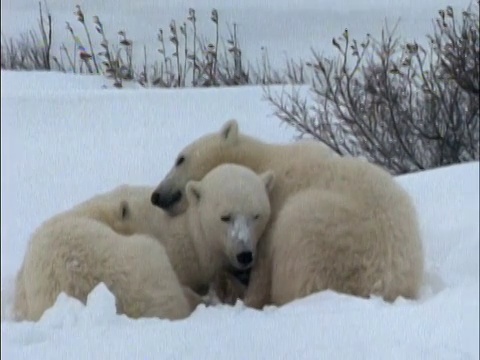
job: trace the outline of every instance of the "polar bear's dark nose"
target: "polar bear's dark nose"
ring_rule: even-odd
[[[240,264],[244,266],[250,265],[251,264],[253,260],[253,256],[252,252],[248,251],[245,251],[238,254],[237,254],[236,258],[239,263]]]
[[[156,206],[159,206],[160,199],[160,195],[159,192],[156,191],[152,193],[151,198],[151,203]]]
[[[163,209],[167,209],[174,205],[179,201],[181,200],[182,196],[182,195],[181,191],[177,191],[172,194],[162,194],[160,191],[156,190],[152,193],[151,198],[151,203],[154,205],[159,207]]]

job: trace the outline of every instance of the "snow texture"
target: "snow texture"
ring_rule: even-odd
[[[166,173],[180,148],[204,133],[217,130],[228,117],[237,117],[243,130],[264,140],[280,142],[291,141],[292,129],[277,126],[276,120],[268,117],[270,109],[261,99],[261,89],[252,87],[227,89],[170,91],[166,90],[98,90],[103,78],[41,73],[22,74],[2,72],[2,109],[1,138],[2,304],[2,354],[7,359],[152,359],[266,359],[294,358],[299,359],[335,358],[340,359],[477,359],[479,355],[479,163],[471,163],[402,176],[397,179],[412,195],[420,214],[426,252],[426,279],[419,302],[400,299],[391,305],[377,298],[365,300],[328,291],[313,295],[279,308],[271,307],[261,311],[246,308],[240,302],[235,306],[199,307],[188,319],[174,322],[155,319],[132,320],[115,314],[114,298],[102,284],[90,294],[87,305],[62,295],[38,323],[15,323],[8,319],[13,278],[21,263],[28,238],[34,229],[49,217],[93,195],[123,183],[156,184]]]
[[[188,319],[177,321],[150,319],[133,320],[115,314],[114,298],[102,283],[91,293],[86,305],[62,294],[38,323],[10,321],[14,277],[22,262],[29,236],[46,219],[94,195],[124,183],[155,185],[167,172],[182,147],[203,134],[217,130],[228,118],[237,118],[243,132],[270,142],[291,142],[295,132],[271,116],[272,108],[262,97],[262,89],[258,87],[174,90],[104,89],[110,83],[101,77],[42,73],[15,73],[2,71],[1,112],[1,194],[2,358],[19,360],[92,359],[417,359],[479,359],[479,163],[475,162],[397,177],[412,196],[419,211],[426,256],[426,275],[420,301],[400,299],[391,305],[377,298],[366,300],[327,291],[298,300],[280,308],[269,307],[261,311],[245,308],[241,302],[233,306],[199,307]],[[243,1],[241,8],[224,1],[207,0],[197,7],[197,18],[203,17],[209,32],[209,10],[216,5],[224,23],[238,21],[247,58],[257,56],[260,46],[265,45],[281,58],[284,51],[303,57],[310,54],[310,45],[329,52],[331,37],[341,33],[345,27],[360,34],[378,31],[386,18],[403,17],[399,30],[405,38],[423,38],[437,9],[451,3],[454,7],[467,6],[467,2],[438,0],[390,2],[367,0],[345,2],[304,0],[271,2]],[[81,3],[88,16],[99,15],[111,34],[123,27],[141,48],[145,43],[155,51],[155,35],[159,26],[167,26],[170,18],[182,19],[192,4],[185,1],[87,1]],[[9,35],[36,25],[36,0],[2,0],[2,33]],[[75,24],[72,2],[49,2],[57,30],[56,46],[69,39],[67,33],[62,39],[65,20]]]

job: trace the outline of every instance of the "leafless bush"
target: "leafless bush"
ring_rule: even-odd
[[[267,47],[261,47],[261,60],[252,71],[252,76],[254,84],[270,85],[293,84],[305,84],[307,81],[304,61],[301,60],[296,62],[287,56],[285,57],[284,62],[286,64],[286,68],[280,69],[276,69],[272,68],[270,59]]]
[[[153,66],[153,74],[149,77],[153,86],[168,87],[182,87],[186,86],[201,87],[242,85],[252,83],[249,75],[242,63],[242,54],[237,35],[237,24],[233,24],[233,30],[228,26],[228,36],[225,40],[221,35],[219,15],[216,9],[212,10],[210,19],[213,24],[214,30],[213,42],[204,36],[200,36],[197,31],[197,22],[196,11],[190,7],[186,21],[178,26],[174,19],[170,23],[166,42],[163,29],[159,29],[158,35],[160,60]],[[170,52],[168,43],[170,43]]]
[[[52,70],[50,55],[52,40],[52,18],[47,8],[47,14],[44,15],[41,3],[39,1],[39,18],[38,31],[32,30],[22,35],[17,39],[6,39],[2,34],[1,57],[1,69],[26,70]]]
[[[295,127],[302,136],[307,134],[325,143],[342,155],[362,156],[388,169],[394,174],[399,174],[479,159],[479,24],[478,9],[470,8],[458,16],[451,7],[439,11],[427,50],[416,43],[401,43],[386,26],[379,41],[369,36],[360,43],[351,39],[346,29],[341,37],[331,41],[340,54],[338,59],[325,59],[314,53],[314,60],[306,65],[314,72],[309,96],[302,95],[298,89],[288,92],[274,93],[269,87],[264,88],[266,99],[274,106],[276,115],[284,122]]]
[[[41,45],[38,34],[33,31],[18,41],[2,37],[2,68],[14,70],[39,69],[46,70],[57,70],[76,73],[103,74],[112,80],[115,87],[122,88],[125,81],[136,82],[146,87],[187,87],[232,86],[248,84],[280,84],[304,82],[304,66],[287,59],[286,71],[273,71],[265,49],[262,49],[262,61],[255,69],[249,64],[245,64],[237,34],[238,26],[234,23],[232,28],[227,27],[228,35],[225,39],[222,34],[225,30],[220,25],[220,16],[216,9],[212,10],[210,20],[213,24],[212,39],[198,34],[196,12],[191,7],[185,20],[179,24],[173,19],[165,32],[161,27],[157,33],[159,58],[153,59],[152,63],[147,63],[147,48],[143,47],[144,62],[142,66],[136,66],[133,62],[133,40],[127,37],[125,29],[118,31],[118,42],[107,39],[103,24],[98,16],[93,16],[92,24],[100,37],[91,36],[87,17],[81,7],[77,5],[74,13],[78,22],[82,25],[88,46],[83,45],[81,34],[76,33],[70,23],[66,22],[66,29],[71,35],[73,46],[61,44],[59,58],[53,56],[55,67],[50,67],[51,37],[51,17],[48,13],[48,37],[46,34],[42,11],[40,6],[40,33],[45,46]]]

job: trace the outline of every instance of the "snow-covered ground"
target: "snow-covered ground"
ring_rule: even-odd
[[[94,291],[86,307],[69,298],[60,297],[56,306],[47,312],[39,323],[15,323],[3,318],[1,326],[2,356],[9,359],[215,359],[479,359],[479,166],[477,162],[403,176],[398,180],[412,194],[420,214],[426,252],[427,274],[421,299],[417,301],[399,300],[392,305],[377,299],[366,300],[328,292],[313,295],[280,308],[271,307],[262,312],[238,306],[199,307],[188,319],[174,322],[154,319],[134,320],[115,315],[114,300],[101,285]],[[291,141],[294,132],[269,116],[271,109],[261,98],[261,89],[253,87],[201,90],[126,90],[102,89],[103,78],[56,74],[2,72],[1,143],[1,237],[2,309],[7,310],[11,302],[12,278],[20,265],[29,235],[45,219],[97,193],[102,192],[122,183],[155,184],[161,179],[182,147],[204,133],[216,130],[230,117],[237,117],[243,131],[271,142]]]
[[[189,319],[174,322],[154,319],[133,320],[116,315],[111,295],[101,285],[93,292],[86,307],[64,296],[38,323],[15,323],[8,319],[14,275],[20,266],[29,236],[41,222],[85,199],[123,183],[155,185],[171,166],[179,149],[202,134],[217,130],[228,118],[236,118],[245,132],[269,142],[291,142],[296,133],[271,116],[272,108],[263,99],[260,87],[173,90],[111,89],[111,82],[100,77],[42,73],[14,73],[1,71],[1,197],[2,357],[12,359],[308,359],[479,359],[479,162],[471,163],[399,177],[398,181],[410,192],[419,210],[426,252],[426,275],[421,300],[415,301],[399,300],[392,305],[377,299],[366,300],[328,292],[313,295],[280,308],[270,307],[263,311],[248,309],[241,304],[197,309]],[[167,30],[170,18],[182,23],[190,7],[196,8],[199,29],[205,36],[214,37],[214,28],[209,19],[212,7],[218,8],[221,28],[236,21],[239,25],[240,45],[247,60],[254,63],[261,58],[260,47],[267,46],[274,67],[282,67],[285,56],[307,59],[311,47],[325,54],[333,54],[331,39],[348,28],[353,37],[362,38],[367,32],[377,37],[386,18],[390,24],[401,18],[397,34],[406,39],[424,40],[438,9],[450,4],[457,10],[468,5],[466,0],[385,1],[377,0],[338,1],[334,0],[268,1],[245,0],[240,3],[217,0],[197,2],[181,0],[110,0],[104,1],[84,0],[79,2],[90,25],[93,15],[99,15],[110,39],[114,41],[122,28],[134,42],[136,55],[143,61],[143,45],[147,46],[149,60],[158,57],[156,35],[159,26]],[[12,36],[37,26],[38,0],[1,0],[1,34]],[[62,44],[72,45],[64,21],[69,21],[79,35],[83,32],[73,13],[76,2],[47,0],[54,22],[54,50]],[[91,26],[93,42],[99,44],[98,36]]]

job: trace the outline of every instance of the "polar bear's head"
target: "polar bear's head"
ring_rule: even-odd
[[[202,179],[207,173],[217,166],[224,163],[237,163],[239,141],[241,137],[237,121],[231,120],[223,125],[220,131],[202,137],[193,142],[182,150],[177,157],[173,167],[151,195],[151,200],[152,204],[163,209],[172,216],[183,213],[187,207],[187,203],[185,195],[185,190],[187,182],[191,180],[198,181]]]
[[[74,209],[75,212],[79,212],[84,214],[106,224],[116,232],[123,235],[142,234],[150,235],[156,237],[161,233],[160,225],[158,220],[163,214],[162,210],[152,205],[150,199],[152,187],[143,186],[121,185],[112,190],[102,194],[97,195],[81,204]]]
[[[226,265],[238,269],[247,269],[253,264],[257,243],[263,232],[269,220],[271,211],[268,193],[273,188],[274,178],[273,172],[268,171],[260,175],[245,167],[232,164],[223,164],[213,169],[200,181],[188,181],[186,188],[186,197],[189,204],[187,215],[190,219],[191,231],[201,235],[196,237],[206,243],[197,245],[209,250],[213,254],[218,254]]]

